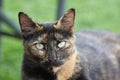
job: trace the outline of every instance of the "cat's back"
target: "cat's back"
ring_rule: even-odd
[[[82,64],[84,68],[84,74],[88,79],[89,80],[118,80],[120,79],[119,75],[120,77],[120,64],[119,66],[120,62],[120,35],[115,34],[110,32],[104,31],[95,31],[87,30],[83,30],[78,32],[77,32],[75,36],[76,36],[75,44],[76,42],[77,49],[80,55]]]
[[[95,52],[100,53],[105,52],[110,53],[108,52],[113,53],[119,58],[120,56],[120,35],[118,34],[113,33],[106,31],[89,30],[83,30],[78,32],[74,35],[76,36],[76,40],[75,42],[79,51],[82,51],[80,50],[84,51],[84,47],[86,50],[86,48],[88,49],[85,51],[90,52],[94,51],[93,52],[93,53],[97,53]]]

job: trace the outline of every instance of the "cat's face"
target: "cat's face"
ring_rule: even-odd
[[[54,23],[47,23],[39,24],[34,22],[25,14],[21,12],[20,14],[19,12],[19,19],[22,33],[24,41],[24,48],[25,52],[24,55],[29,58],[29,59],[35,63],[38,63],[45,67],[55,66],[56,67],[63,65],[68,58],[73,52],[74,54],[74,40],[73,29],[74,23],[75,13],[74,9],[70,9],[67,13],[56,22]]]

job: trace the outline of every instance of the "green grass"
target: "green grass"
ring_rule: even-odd
[[[120,0],[66,0],[66,10],[72,7],[76,9],[76,14],[75,27],[75,31],[77,31],[80,29],[91,29],[104,30],[108,30],[113,32],[120,33]],[[38,22],[42,22],[55,21],[56,16],[57,4],[57,0],[3,0],[4,2],[3,6],[4,10],[4,11],[14,22],[18,24],[18,12],[21,11],[27,13],[30,17],[31,15],[32,19]],[[0,80],[20,80],[20,76],[22,57],[23,53],[22,40],[19,40],[14,38],[6,37],[2,37],[2,57],[0,60]],[[8,32],[12,32],[12,29],[10,28],[5,24],[4,23],[2,29]]]

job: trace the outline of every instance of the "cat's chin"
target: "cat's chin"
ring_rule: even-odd
[[[56,62],[52,63],[52,70],[55,74],[56,73],[60,70],[61,66],[65,63],[61,61],[60,62]]]
[[[53,72],[55,73],[59,71],[61,67],[57,67],[53,66],[52,69]]]

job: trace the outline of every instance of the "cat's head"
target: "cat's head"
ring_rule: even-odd
[[[46,23],[40,24],[35,22],[25,14],[22,12],[19,13],[19,20],[21,28],[22,35],[24,40],[24,55],[29,58],[29,59],[35,63],[39,63],[45,67],[49,65],[50,66],[52,67],[53,66],[57,67],[62,65],[68,60],[69,56],[73,54],[75,49],[74,48],[74,36],[73,32],[74,24],[75,15],[75,11],[74,9],[70,9],[56,22],[52,23]]]

